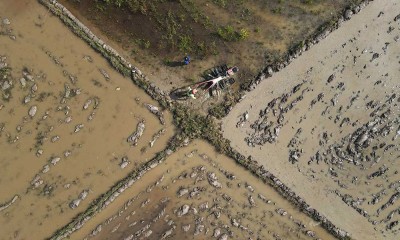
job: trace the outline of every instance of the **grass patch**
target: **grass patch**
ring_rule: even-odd
[[[230,41],[230,42],[234,41],[238,41],[247,39],[249,36],[249,32],[248,30],[243,28],[238,31],[234,29],[234,27],[230,25],[226,25],[228,26],[223,26],[218,28],[217,31],[217,35],[221,38],[226,41]]]
[[[280,7],[273,8],[271,11],[272,13],[277,14],[281,14],[283,10],[283,7],[279,6]]]
[[[149,49],[151,45],[150,41],[145,39],[142,39],[138,38],[140,39],[136,39],[135,38],[134,43],[137,45],[142,49]]]
[[[182,35],[184,36],[179,36],[178,45],[178,49],[182,52],[192,52],[192,45],[193,45],[191,37],[188,35]]]

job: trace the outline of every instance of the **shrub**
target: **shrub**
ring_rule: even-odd
[[[192,41],[190,36],[186,35],[182,36],[179,36],[178,45],[178,49],[182,52],[191,52],[192,50]]]
[[[217,29],[217,33],[219,37],[226,41],[237,41],[246,39],[249,35],[249,34],[248,30],[244,29],[240,29],[240,31],[235,31],[233,27],[230,25],[225,26],[227,27],[220,27]]]
[[[239,31],[239,35],[238,36],[239,40],[244,40],[244,39],[248,38],[249,34],[248,30],[246,29],[242,29]]]

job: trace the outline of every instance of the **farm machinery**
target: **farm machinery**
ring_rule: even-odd
[[[172,97],[179,100],[185,100],[189,98],[195,99],[199,96],[205,95],[209,94],[209,96],[216,96],[220,90],[224,90],[230,86],[235,83],[235,79],[233,77],[240,69],[236,66],[230,67],[229,69],[227,65],[222,65],[213,68],[205,72],[203,76],[205,80],[182,88],[177,89],[171,93]]]

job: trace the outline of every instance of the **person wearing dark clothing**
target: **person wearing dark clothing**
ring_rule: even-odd
[[[190,62],[190,56],[188,55],[187,54],[184,58],[184,62],[183,60],[184,64],[184,65],[188,65]]]

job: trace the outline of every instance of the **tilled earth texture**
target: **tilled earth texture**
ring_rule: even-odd
[[[388,1],[373,1],[370,5],[309,51],[305,53],[286,68],[264,81],[240,103],[233,110],[223,122],[223,133],[241,153],[254,159],[263,165],[315,208],[339,227],[349,232],[354,239],[397,239],[400,219],[399,165],[400,155],[400,58],[400,2],[393,0]]]
[[[174,130],[171,124],[171,117],[168,112],[164,113],[162,121],[147,109],[151,106],[157,107],[157,103],[153,101],[141,90],[133,85],[129,79],[123,77],[111,68],[108,63],[68,29],[55,17],[36,1],[0,1],[0,162],[0,239],[43,239],[50,236],[54,231],[67,223],[80,212],[86,209],[90,203],[139,164],[153,157],[155,153],[163,149]]]
[[[98,224],[93,227],[86,227],[71,237],[79,237],[86,235],[85,239],[216,239],[222,240],[231,239],[334,239],[321,226],[299,211],[277,193],[272,187],[268,186],[245,170],[235,164],[233,160],[215,152],[212,146],[202,141],[195,141],[188,146],[171,155],[165,162],[147,174],[122,195],[126,202],[118,208],[105,214],[100,214],[97,219]]]

